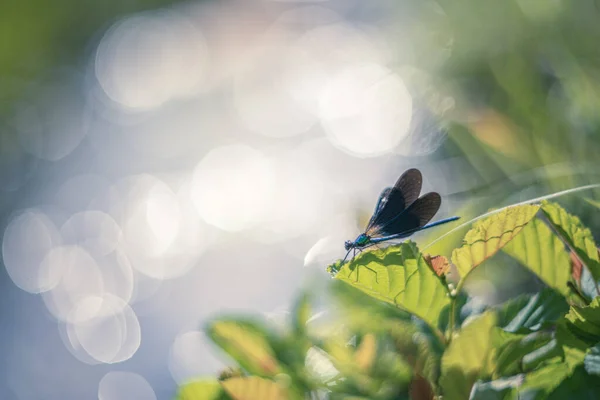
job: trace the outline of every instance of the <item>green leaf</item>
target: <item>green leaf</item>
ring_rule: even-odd
[[[537,205],[522,205],[520,206],[510,207],[489,217],[475,223],[473,227],[465,236],[462,247],[454,250],[452,254],[452,260],[461,276],[463,280],[468,273],[486,260],[493,256],[516,236],[520,233],[523,228],[533,219],[540,207]]]
[[[576,336],[590,344],[600,341],[600,297],[596,297],[589,305],[584,307],[572,306],[569,312],[566,316],[567,326]]]
[[[549,400],[561,400],[565,399],[588,400],[596,400],[600,398],[600,380],[598,377],[590,375],[586,372],[583,366],[579,366],[570,376],[561,381],[554,391],[548,397]]]
[[[568,365],[564,363],[553,363],[536,370],[526,375],[523,385],[520,386],[518,390],[519,399],[528,400],[539,400],[548,398],[548,395],[554,391],[561,383],[566,378],[570,375],[571,371]]]
[[[600,261],[598,249],[590,230],[583,225],[578,217],[570,214],[556,203],[544,202],[542,206],[543,211],[556,231],[588,268],[596,282],[600,280]]]
[[[566,297],[570,292],[568,285],[571,275],[571,263],[569,255],[566,251],[563,243],[544,222],[538,219],[534,219],[524,227],[520,234],[505,246],[503,250],[517,260],[524,266],[534,273],[548,286],[555,289]]]
[[[593,347],[589,349],[585,357],[584,362],[585,369],[589,375],[593,375],[600,376],[600,342]]]
[[[280,371],[280,367],[269,341],[268,331],[255,322],[229,319],[221,319],[208,324],[207,333],[210,338],[250,373],[265,376],[272,376]]]
[[[262,378],[256,377],[240,377],[236,378],[232,378],[225,381],[221,382],[222,387],[233,400],[255,400],[259,399],[264,400],[284,400],[289,398],[286,391],[276,382]]]
[[[196,381],[188,383],[180,387],[175,400],[224,400],[228,398],[224,392],[219,382],[215,380],[203,380],[201,381]]]
[[[537,332],[527,335],[518,335],[505,332],[498,328],[494,328],[494,348],[492,352],[492,356],[488,366],[491,370],[493,379],[509,376],[519,373],[525,372],[529,369],[533,369],[537,364],[532,365],[528,363],[524,366],[524,359],[536,352],[545,348],[546,345],[551,344],[550,348],[545,353],[546,358],[550,358],[554,356],[558,355],[558,347],[552,337],[552,334],[547,332]],[[551,349],[555,349],[554,353]]]
[[[566,319],[563,319],[557,327],[555,336],[557,341],[563,352],[562,358],[565,364],[572,370],[582,364],[589,345],[584,341],[573,331],[572,327]]]
[[[425,377],[435,389],[440,373],[441,360],[444,348],[435,336],[420,328],[415,324],[411,324],[404,321],[398,321],[394,322],[390,322],[387,329],[394,342],[395,349],[409,364],[413,369],[415,374]]]
[[[516,388],[523,380],[517,375],[516,377],[503,378],[488,382],[483,382],[479,381],[475,384],[470,396],[469,400],[511,400],[515,398]]]
[[[442,375],[440,381],[445,400],[461,400],[468,399],[473,385],[480,375],[481,371],[485,369],[492,346],[491,332],[496,323],[496,315],[492,312],[487,312],[475,318],[469,323],[455,336],[442,358]]]
[[[551,288],[545,288],[533,295],[523,295],[510,300],[505,303],[497,310],[499,326],[503,327],[505,331],[516,333],[524,333],[541,329],[545,326],[553,323],[563,316],[570,309],[564,297]]]
[[[397,306],[421,318],[433,326],[437,326],[442,310],[449,305],[450,299],[447,294],[447,290],[440,279],[431,269],[420,254],[415,243],[409,241],[380,250],[364,252],[349,263],[344,264],[337,274],[335,278],[357,288],[375,298]]]

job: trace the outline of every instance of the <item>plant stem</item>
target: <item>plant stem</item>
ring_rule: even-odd
[[[449,344],[452,340],[454,330],[455,320],[456,301],[456,297],[451,297],[451,302],[449,328],[447,341]]]

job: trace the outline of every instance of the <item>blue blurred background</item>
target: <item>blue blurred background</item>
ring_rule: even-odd
[[[303,286],[319,290],[327,280],[325,265],[344,255],[343,242],[359,233],[380,191],[409,167],[419,167],[425,176],[424,191],[437,190],[445,198],[438,218],[459,213],[466,219],[486,209],[597,181],[600,55],[596,2],[517,0],[484,5],[474,0],[442,1],[350,0],[308,1],[79,1],[8,0],[0,5],[0,215],[3,266],[0,270],[0,399],[169,399],[179,383],[220,370],[227,362],[210,346],[202,332],[202,321],[221,312],[249,312],[277,322],[285,318],[290,302]],[[515,268],[487,274],[477,290],[492,301],[528,286],[528,274]],[[597,218],[580,199],[572,202],[595,229]],[[417,243],[425,245],[439,232],[416,235]],[[436,248],[439,253],[457,243],[459,236]],[[507,293],[495,293],[508,276]],[[500,281],[500,286],[485,285],[485,279]]]

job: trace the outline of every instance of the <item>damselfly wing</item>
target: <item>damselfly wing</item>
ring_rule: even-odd
[[[354,241],[345,241],[345,247],[347,251],[344,261],[351,251],[360,251],[365,248],[384,242],[396,239],[406,238],[416,232],[456,220],[460,217],[452,217],[428,224],[441,206],[441,196],[437,193],[431,192],[419,197],[422,186],[422,175],[419,170],[414,168],[406,171],[402,174],[393,187],[384,189],[380,195],[376,205],[374,213],[367,226],[364,233],[360,234]]]

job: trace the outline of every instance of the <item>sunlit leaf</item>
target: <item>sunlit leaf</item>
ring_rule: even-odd
[[[196,381],[188,383],[180,387],[175,400],[224,400],[228,398],[223,391],[221,384],[215,380],[203,380],[201,381]]]
[[[268,339],[268,335],[265,329],[253,322],[221,319],[213,322],[207,327],[207,333],[212,340],[237,361],[245,369],[251,373],[262,375],[271,376],[279,372],[280,367]]]
[[[600,342],[593,347],[589,349],[584,359],[584,363],[585,369],[589,375],[595,375],[600,377]]]
[[[562,242],[542,220],[534,219],[524,227],[520,234],[502,249],[534,273],[547,285],[565,296],[569,294],[570,290],[568,284],[571,274],[571,263],[569,255],[565,250],[565,246]]]
[[[491,312],[487,312],[480,316],[476,317],[461,330],[453,339],[442,358],[442,375],[440,381],[445,400],[461,400],[468,399],[473,385],[478,378],[480,373],[486,366],[492,345],[491,329],[496,325],[496,315]]]
[[[256,377],[241,377],[239,378],[233,378],[222,382],[221,384],[223,388],[232,399],[237,400],[285,400],[289,398],[285,390],[276,382],[262,378]]]
[[[508,332],[518,333],[519,332],[536,331],[556,321],[568,311],[569,307],[564,297],[559,294],[554,290],[549,288],[545,288],[534,295],[523,295],[510,300],[505,303],[497,310],[498,318],[498,324]]]
[[[537,366],[542,360],[538,355],[536,364],[523,361],[528,357],[530,358],[537,353],[544,356],[544,359],[549,359],[560,354],[560,350],[553,339],[551,333],[547,332],[537,332],[527,335],[519,335],[506,332],[498,328],[494,328],[494,347],[492,357],[488,365],[493,379],[513,375],[524,372]]]
[[[446,288],[420,255],[417,246],[409,241],[398,245],[388,247],[382,250],[365,252],[341,268],[335,278],[345,282],[357,288],[375,298],[398,306],[416,315],[429,323],[433,326],[437,326],[441,312],[450,302]]]
[[[564,379],[570,375],[571,371],[569,367],[564,363],[553,363],[532,372],[526,375],[524,382],[518,389],[519,399],[536,400],[546,399],[549,394],[557,388]]]
[[[591,344],[593,344],[600,341],[600,297],[596,297],[589,305],[584,307],[572,306],[569,312],[566,316],[567,326],[573,333],[583,340]]]
[[[540,207],[537,205],[522,205],[520,206],[511,207],[475,223],[473,227],[465,236],[462,247],[454,250],[452,254],[452,261],[456,266],[460,274],[463,279],[469,272],[494,255],[520,233],[525,226],[533,219]]]
[[[566,319],[562,319],[558,325],[556,330],[555,337],[562,351],[562,357],[563,363],[569,367],[571,371],[582,364],[589,346],[586,342],[574,332],[573,325],[569,323]]]
[[[596,281],[600,281],[600,261],[598,249],[590,230],[583,225],[578,217],[570,214],[557,204],[553,203],[544,202],[542,206],[543,211],[556,231],[588,268]]]

